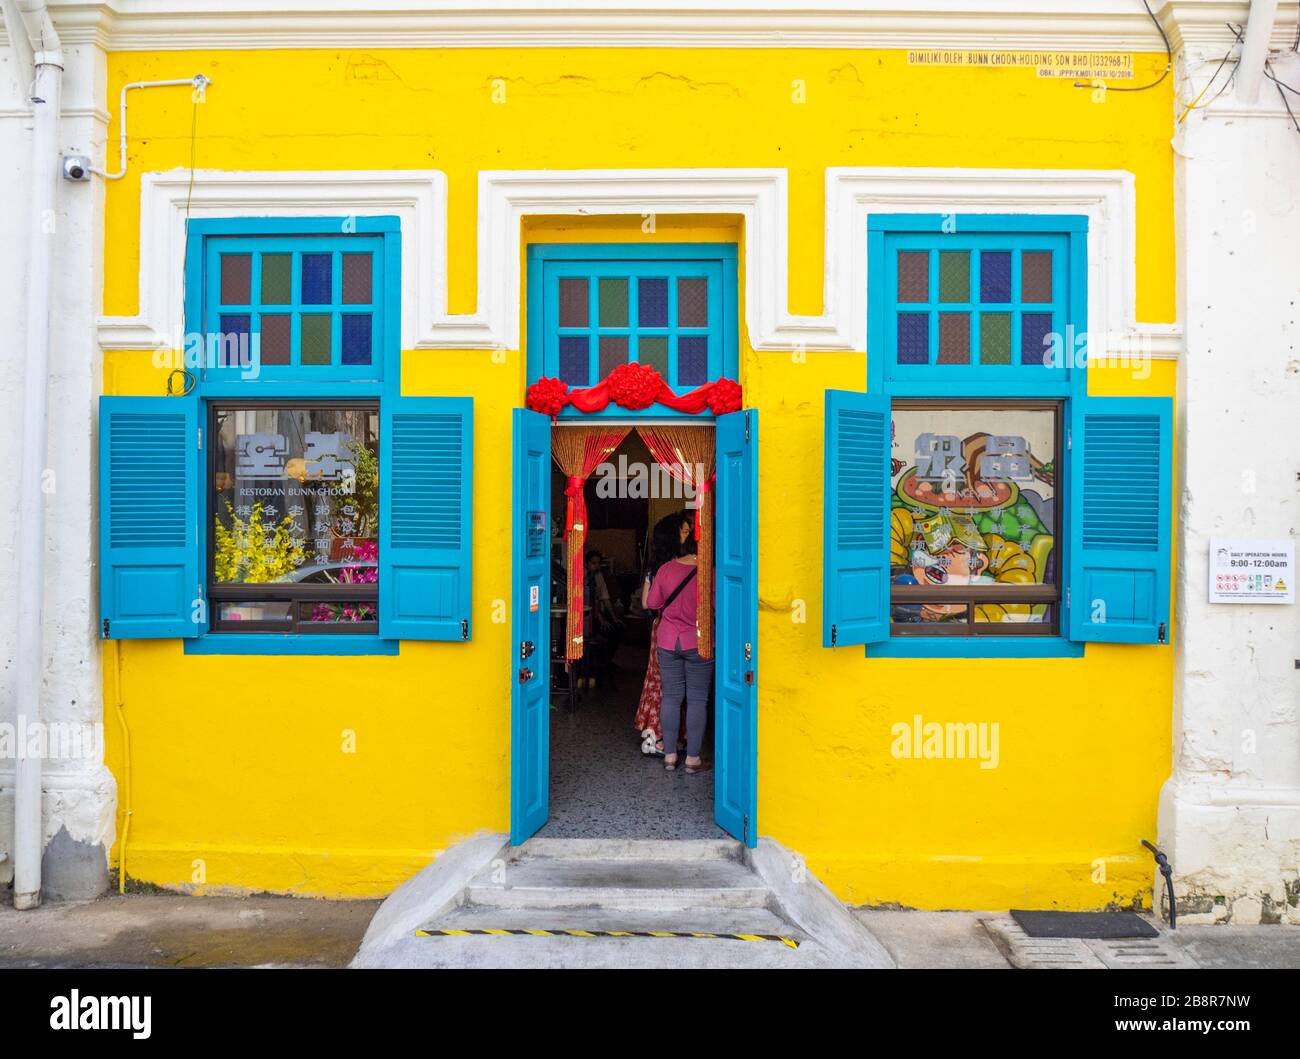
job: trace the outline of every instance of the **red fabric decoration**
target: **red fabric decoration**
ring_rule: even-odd
[[[569,402],[569,393],[567,385],[561,379],[542,377],[528,388],[526,402],[527,408],[552,416],[558,415]]]
[[[706,383],[684,394],[676,394],[651,365],[631,362],[616,366],[607,377],[592,387],[571,390],[558,378],[543,377],[528,388],[526,403],[528,408],[555,417],[569,404],[582,413],[600,412],[612,403],[631,410],[643,410],[657,402],[671,409],[693,415],[708,409],[718,416],[737,411],[743,406],[743,390],[735,381],[723,378]]]
[[[742,406],[742,390],[738,383],[725,378],[720,378],[713,383],[708,398],[709,405],[714,414],[718,416],[741,410]]]
[[[663,379],[652,365],[630,362],[617,365],[606,378],[610,399],[622,407],[632,410],[646,409],[657,400],[661,392],[666,386]]]

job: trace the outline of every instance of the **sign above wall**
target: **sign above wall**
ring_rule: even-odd
[[[1045,51],[1017,51],[950,49],[921,50],[908,50],[908,65],[922,65],[1003,68],[1034,68],[1039,78],[1106,79],[1130,79],[1134,77],[1133,56],[1129,53]]]
[[[1210,538],[1208,600],[1212,603],[1236,603],[1286,604],[1295,602],[1296,565],[1294,541],[1288,539],[1254,540]]]

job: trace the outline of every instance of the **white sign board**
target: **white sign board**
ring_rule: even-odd
[[[1258,540],[1210,538],[1208,597],[1210,603],[1267,604],[1294,603],[1296,574],[1294,541],[1286,539]]]

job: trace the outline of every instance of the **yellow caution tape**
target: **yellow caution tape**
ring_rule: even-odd
[[[698,932],[648,931],[553,929],[506,929],[500,928],[444,929],[419,929],[414,934],[421,937],[454,936],[531,936],[535,937],[622,938],[684,938],[743,941],[752,942],[779,942],[793,949],[799,948],[799,942],[789,937],[771,934],[710,933]]]

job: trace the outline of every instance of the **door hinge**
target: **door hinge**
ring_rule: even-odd
[[[462,640],[469,640],[469,623],[467,619],[462,619],[460,624],[461,626],[461,630]]]
[[[751,439],[751,434],[750,417],[747,413],[745,416],[745,441],[748,445]]]
[[[1166,623],[1161,622],[1158,626],[1158,643],[1165,644],[1167,639],[1167,632]]]
[[[196,429],[196,448],[201,451],[202,448],[202,443],[203,429],[201,426]]]
[[[1067,611],[1070,607],[1071,603],[1071,591],[1069,587],[1067,587],[1065,595],[1065,602]]]
[[[837,634],[837,628],[835,624],[832,624],[831,629],[831,645],[832,647],[836,646]]]
[[[744,646],[744,661],[751,661],[753,656],[752,643],[746,642]]]
[[[1067,427],[1067,450],[1072,449],[1072,429]]]
[[[747,813],[743,815],[742,830],[742,842],[744,846],[748,847],[748,826],[749,822]]]
[[[110,619],[104,618],[102,622],[102,638],[106,639],[110,638]]]

